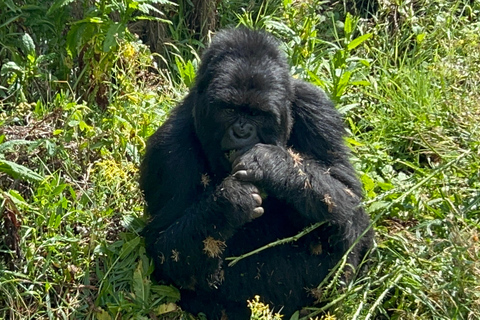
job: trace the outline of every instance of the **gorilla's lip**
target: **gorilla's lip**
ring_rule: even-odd
[[[228,150],[224,150],[224,155],[227,160],[231,163],[235,162],[234,161],[238,156],[239,149],[230,149]]]

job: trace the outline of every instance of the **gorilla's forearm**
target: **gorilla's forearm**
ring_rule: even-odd
[[[360,204],[361,196],[360,190],[353,190],[348,183],[349,177],[354,176],[350,167],[344,167],[340,164],[329,167],[314,160],[297,153],[293,150],[287,150],[283,147],[258,144],[235,161],[233,170],[235,176],[242,180],[251,182],[264,189],[268,195],[284,200],[295,207],[301,215],[313,222],[322,221],[328,221],[338,225],[350,221],[356,211],[356,207]]]
[[[325,166],[314,160],[305,160],[300,163],[286,160],[283,170],[278,171],[277,175],[287,177],[281,181],[270,180],[270,187],[275,196],[286,201],[292,205],[303,215],[308,219],[314,221],[328,221],[337,225],[351,221],[356,211],[356,207],[360,204],[361,198],[335,175],[339,168]]]
[[[213,192],[205,192],[202,198],[183,211],[176,206],[177,202],[173,203],[166,203],[160,211],[147,226],[144,231],[147,241],[147,248],[151,256],[155,259],[156,263],[162,265],[162,275],[169,278],[178,285],[184,288],[193,289],[197,287],[207,288],[214,287],[220,284],[222,279],[221,264],[225,242],[232,237],[239,227],[263,214],[263,210],[257,188],[252,184],[240,181],[230,176],[225,179]],[[167,216],[179,217],[166,228],[157,227],[161,225],[154,220],[161,219]],[[196,275],[194,280],[191,275]]]

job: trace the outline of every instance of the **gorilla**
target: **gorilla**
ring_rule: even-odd
[[[150,220],[143,231],[147,251],[154,261],[156,279],[179,287],[182,295],[180,306],[192,313],[204,312],[209,319],[249,319],[249,312],[246,301],[257,295],[266,303],[289,318],[296,310],[314,303],[316,299],[311,293],[354,244],[347,257],[347,264],[355,270],[372,245],[373,231],[369,230],[370,219],[361,207],[362,187],[349,160],[349,151],[343,140],[345,131],[341,117],[322,90],[290,75],[286,59],[274,37],[264,32],[241,29],[227,29],[219,32],[203,55],[194,84],[186,98],[173,110],[168,120],[149,138],[141,169],[140,186],[144,193]],[[227,258],[238,257],[278,240],[295,236],[308,227],[320,222],[324,224],[296,240],[270,247],[245,257],[232,266]]]

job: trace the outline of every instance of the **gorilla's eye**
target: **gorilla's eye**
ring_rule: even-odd
[[[260,111],[252,109],[252,110],[249,111],[249,115],[255,117],[260,115],[261,113]]]
[[[235,109],[231,108],[226,108],[222,110],[225,111],[223,112],[229,115],[233,114],[235,113]]]

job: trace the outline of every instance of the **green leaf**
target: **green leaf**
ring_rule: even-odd
[[[95,318],[98,320],[110,320],[112,319],[108,312],[104,310],[97,306],[95,314]]]
[[[136,300],[145,303],[149,303],[150,299],[150,288],[151,284],[150,280],[144,278],[142,265],[142,261],[140,260],[134,272],[133,277],[133,291],[135,295]]]
[[[86,18],[86,19],[75,22],[75,23],[79,23],[80,22],[85,21],[96,24],[100,24],[104,23],[104,20],[100,17],[88,17],[90,18]]]
[[[174,311],[178,309],[177,305],[173,303],[164,303],[166,304],[161,304],[157,309],[156,307],[155,312],[159,315],[161,315],[169,313]],[[200,317],[199,319],[205,319]],[[163,317],[162,318],[163,320]]]
[[[32,141],[17,139],[15,140],[10,140],[0,144],[0,152],[5,152],[5,151],[13,149],[13,147],[20,145],[30,145],[35,143]]]
[[[45,145],[47,152],[47,153],[49,156],[53,156],[55,154],[56,148],[57,147],[55,142],[48,140],[45,141]]]
[[[298,320],[299,318],[299,311],[297,311],[291,316],[290,320]]]
[[[353,103],[351,104],[345,105],[338,108],[338,110],[341,114],[345,114],[349,111],[356,108],[361,105],[358,103]]]
[[[365,192],[369,198],[374,198],[376,194],[374,191],[375,185],[375,183],[373,179],[366,174],[364,174],[361,176],[361,180],[363,184]]]
[[[389,204],[389,202],[381,201],[375,201],[377,202],[373,202],[366,210],[368,213],[372,213],[382,209],[388,206]]]
[[[68,122],[67,125],[71,127],[75,127],[79,125],[78,124],[81,122],[78,120],[72,120]]]
[[[387,191],[391,190],[395,188],[393,184],[379,181],[378,180],[377,184],[382,190]]]
[[[370,62],[368,60],[364,59],[360,59],[359,62],[363,65],[367,67],[370,67]]]
[[[139,237],[137,237],[123,244],[122,247],[120,254],[120,259],[123,259],[135,249],[137,248],[140,243],[141,238]]]
[[[369,86],[372,84],[369,81],[365,80],[359,80],[357,81],[352,81],[351,80],[350,85],[355,86]]]
[[[11,176],[16,179],[21,179],[33,182],[42,181],[43,177],[37,173],[26,167],[13,162],[7,160],[1,159],[0,162],[0,171],[10,175]]]
[[[47,222],[47,226],[51,228],[55,228],[54,225],[55,225],[55,221],[57,217],[57,214],[54,212],[52,212],[49,217],[48,221]]]
[[[64,190],[67,185],[68,184],[61,184],[54,188],[54,189],[51,193],[50,195],[53,197],[58,195]]]
[[[185,85],[190,86],[190,84],[194,81],[195,75],[195,67],[191,60],[189,60],[186,62],[182,59],[181,58],[176,56],[175,58],[175,62],[180,75],[185,84]]]
[[[81,120],[79,123],[79,127],[82,132],[86,130],[88,131],[94,128],[92,128],[92,127],[88,125],[85,121]]]
[[[345,71],[341,76],[337,84],[336,89],[336,97],[341,97],[345,91],[351,77],[352,73],[351,71]]]
[[[187,80],[185,84],[189,87],[191,83],[193,83],[195,76],[195,69],[193,64],[191,60],[189,60],[185,66],[185,67],[184,71],[188,81]]]
[[[326,81],[322,79],[317,75],[311,71],[307,71],[308,76],[309,74],[310,79],[315,85],[319,86],[325,90],[328,91],[330,90],[326,90],[328,87],[329,83]]]
[[[77,196],[75,190],[70,186],[68,186],[68,190],[72,199],[77,199]]]
[[[364,146],[364,144],[352,138],[348,137],[345,139],[350,145],[355,146]]]
[[[25,54],[29,54],[33,56],[35,56],[35,45],[32,38],[31,37],[28,33],[25,33],[21,38],[21,47],[24,51]]]
[[[3,76],[8,75],[8,73],[13,72],[19,75],[23,74],[24,70],[22,67],[18,66],[15,62],[11,61],[9,61],[2,65],[2,67],[0,71],[0,75]]]
[[[14,4],[12,0],[6,0],[3,2],[11,11],[16,12],[21,12],[21,9],[17,6]]]
[[[149,16],[145,16],[141,15],[143,16],[135,16],[134,19],[136,20],[140,20],[157,21],[163,23],[169,24],[173,24],[173,22],[171,20],[159,18],[160,17]]]
[[[347,15],[345,19],[344,26],[344,31],[345,33],[347,39],[352,32],[353,30],[353,24],[352,15],[349,13],[347,13]]]
[[[347,46],[347,50],[349,51],[355,48],[365,41],[372,37],[372,33],[368,33],[356,38],[350,42]]]
[[[116,22],[110,25],[107,31],[103,45],[103,50],[104,52],[108,52],[110,51],[112,47],[116,47],[117,43],[117,39],[123,39],[125,32],[125,28],[126,28],[125,24]]]
[[[426,36],[426,34],[425,33],[421,33],[416,36],[416,40],[418,43],[422,43]]]
[[[76,57],[78,49],[84,44],[84,39],[88,39],[89,37],[93,37],[93,32],[91,28],[87,28],[87,24],[83,22],[84,23],[73,23],[70,28],[70,30],[67,34],[66,41],[66,45],[67,53],[72,57]]]
[[[163,12],[162,12],[155,7],[147,3],[143,3],[145,4],[140,4],[138,5],[138,9],[142,12],[148,14],[150,14],[150,11],[154,12],[158,14],[163,15]]]
[[[151,287],[152,291],[161,296],[163,296],[169,298],[172,302],[179,301],[180,299],[180,293],[178,289],[172,286],[160,285],[155,285]]]
[[[19,194],[16,190],[10,189],[8,192],[11,197],[12,201],[16,204],[28,205],[28,204],[20,193]]]
[[[9,19],[4,23],[0,25],[0,29],[1,29],[6,26],[13,22],[22,17],[22,15],[18,15]]]
[[[347,56],[346,51],[342,49],[343,50],[337,50],[334,55],[332,59],[333,64],[335,68],[343,68],[345,64]]]
[[[59,8],[64,6],[74,1],[75,0],[56,0],[51,6],[49,10],[47,11],[47,15],[49,15],[51,14]]]

